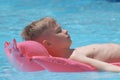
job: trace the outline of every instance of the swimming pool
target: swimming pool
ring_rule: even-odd
[[[73,43],[72,47],[84,46],[85,45],[95,43],[102,43],[111,42],[120,43],[120,15],[120,3],[118,2],[110,2],[107,0],[78,0],[33,0],[0,0],[0,45],[0,80],[119,80],[120,78],[120,73],[100,72],[70,73],[54,73],[46,71],[36,72],[31,73],[21,72],[14,69],[9,63],[6,56],[5,56],[3,48],[3,45],[5,41],[12,41],[13,38],[16,38],[18,42],[22,41],[20,34],[23,28],[32,21],[37,20],[46,16],[51,16],[55,18],[61,25],[64,28],[68,30],[71,37],[73,41]]]

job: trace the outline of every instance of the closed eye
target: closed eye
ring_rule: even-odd
[[[59,33],[62,31],[62,30],[61,29],[56,32]]]
[[[63,32],[62,31],[61,27],[58,27],[57,29],[57,33]]]

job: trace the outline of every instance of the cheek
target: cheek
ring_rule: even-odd
[[[52,39],[52,42],[55,43],[60,44],[58,45],[63,45],[69,42],[68,41],[68,40],[64,35],[60,34],[59,35],[55,35]]]
[[[62,39],[57,38],[54,42],[55,42],[60,45],[61,44],[63,44],[64,40]]]

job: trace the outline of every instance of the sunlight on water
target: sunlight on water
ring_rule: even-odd
[[[0,0],[0,45],[0,80],[118,80],[120,79],[120,75],[119,73],[101,72],[93,72],[73,73],[54,73],[46,71],[37,72],[29,73],[18,71],[16,70],[10,65],[6,56],[4,53],[4,48],[3,46],[5,41],[12,41],[12,39],[16,38],[18,42],[22,41],[21,37],[20,35],[23,28],[31,22],[35,20],[37,20],[46,16],[49,16],[54,17],[63,28],[68,30],[71,37],[73,41],[73,43],[72,47],[77,47],[89,44],[96,43],[100,43],[111,42],[120,43],[120,36],[119,38],[120,32],[120,3],[118,2],[114,2],[110,0],[78,0],[80,1],[72,0],[23,0]]]

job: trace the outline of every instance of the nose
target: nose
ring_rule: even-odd
[[[64,33],[67,34],[68,34],[68,31],[67,30],[63,30]]]

